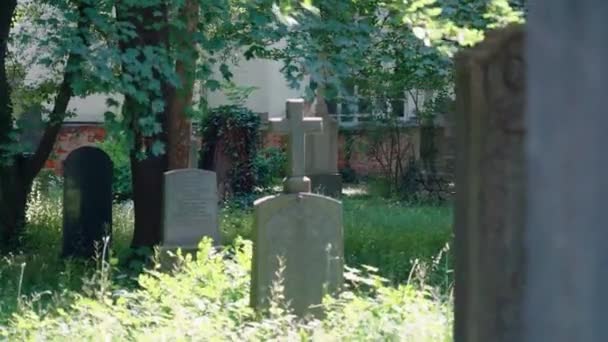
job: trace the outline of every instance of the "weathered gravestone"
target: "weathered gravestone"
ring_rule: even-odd
[[[492,342],[522,341],[522,299],[525,276],[523,269],[525,262],[524,246],[525,170],[524,148],[525,136],[524,121],[525,92],[524,79],[525,75],[523,54],[524,32],[522,27],[514,26],[488,34],[485,41],[458,56],[456,92],[458,111],[456,119],[457,157],[456,182],[455,241],[456,264],[455,311],[455,341],[466,342]]]
[[[174,250],[178,248],[191,252],[196,251],[201,240],[205,237],[211,237],[216,244],[220,244],[220,234],[218,220],[218,198],[216,173],[211,171],[195,169],[182,169],[165,172],[164,194],[163,229],[161,250]]]
[[[311,185],[313,193],[318,193],[333,197],[339,197],[342,192],[342,177],[338,170],[338,136],[339,124],[334,118],[330,116],[327,105],[324,99],[322,90],[319,88],[316,99],[307,115],[311,117],[318,117],[323,119],[323,132],[307,137],[306,142],[306,166],[305,173],[311,180]]]
[[[304,175],[305,135],[322,129],[322,118],[303,118],[303,100],[289,100],[287,104],[287,119],[270,119],[271,130],[289,135],[289,176],[284,182],[285,194],[262,198],[255,202],[253,239],[254,243],[251,290],[251,305],[262,310],[268,307],[273,285],[279,281],[279,272],[284,288],[284,296],[294,313],[301,316],[309,314],[319,315],[323,312],[319,308],[314,306],[322,303],[322,299],[325,294],[332,294],[339,290],[343,281],[343,249],[342,204],[337,200],[320,195],[310,193],[310,180]]]
[[[63,211],[63,247],[62,256],[67,257],[91,257],[95,255],[96,247],[102,252],[104,237],[111,236],[112,222],[112,185],[113,165],[111,160],[105,152],[100,149],[88,146],[73,150],[64,162],[64,188]]]
[[[42,118],[42,107],[39,105],[34,105],[22,114],[17,121],[17,124],[20,130],[19,142],[23,151],[27,154],[33,154],[36,150],[44,133],[45,124]]]
[[[199,140],[195,137],[193,137],[190,142],[189,164],[189,168],[195,168],[195,169],[199,167],[199,162],[200,144]]]
[[[526,124],[528,135],[526,144],[527,160],[527,204],[525,249],[527,258],[524,304],[524,342],[541,341],[563,342],[570,341],[601,342],[608,341],[608,326],[606,316],[608,305],[608,222],[607,218],[608,208],[608,154],[606,150],[608,119],[606,108],[608,89],[608,45],[605,40],[608,35],[608,2],[601,0],[538,0],[530,2],[526,54],[528,62]]]

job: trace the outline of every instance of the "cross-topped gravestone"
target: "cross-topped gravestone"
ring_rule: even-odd
[[[253,250],[251,292],[251,305],[260,311],[268,308],[271,299],[273,283],[283,280],[284,295],[294,313],[301,316],[310,314],[321,315],[322,311],[319,307],[325,294],[334,294],[341,289],[343,281],[343,254],[342,203],[332,198],[310,193],[310,180],[304,175],[305,155],[305,135],[322,130],[322,118],[303,118],[304,100],[289,100],[287,104],[287,118],[268,120],[272,130],[289,134],[289,175],[285,182],[285,194],[270,196],[257,200],[254,205]]]
[[[303,117],[304,99],[291,99],[287,101],[287,118],[273,118],[269,120],[270,130],[277,133],[288,135],[288,176],[284,183],[284,191],[287,193],[310,192],[311,188],[310,179],[305,176],[306,138],[306,134],[321,133],[323,130],[323,119],[314,117]]]

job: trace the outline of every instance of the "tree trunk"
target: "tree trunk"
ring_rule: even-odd
[[[165,111],[159,114],[157,119],[161,125],[161,132],[152,136],[147,137],[143,135],[139,127],[139,118],[152,111],[150,103],[141,103],[135,98],[129,94],[125,94],[123,109],[128,126],[134,134],[134,144],[131,148],[131,165],[135,221],[134,234],[131,247],[152,247],[160,243],[162,238],[163,181],[164,173],[168,167],[167,153],[156,156],[149,152],[154,141],[167,142],[167,118],[168,105],[165,106]],[[130,40],[118,42],[123,53],[129,49],[141,50],[145,47],[157,47],[168,50],[168,34],[167,27],[168,17],[166,5],[162,4],[146,7],[119,2],[116,7],[117,18],[122,22],[132,25],[135,29],[137,35]],[[171,94],[169,83],[159,75],[155,75],[161,83],[161,96],[165,102]],[[154,99],[160,95],[151,93],[148,99]],[[140,53],[139,58],[143,62],[144,55]],[[123,72],[127,73],[129,69],[123,66]],[[139,155],[140,151],[146,151],[143,157]]]
[[[194,34],[196,33],[199,16],[199,5],[197,1],[193,0],[186,0],[184,5],[180,10],[179,14],[180,20],[184,20],[186,24],[185,30],[176,35],[178,55],[183,57],[177,59],[175,69],[178,76],[181,82],[181,86],[173,90],[169,100],[169,112],[168,123],[169,127],[168,136],[168,146],[167,151],[168,157],[169,169],[189,168],[189,164],[191,139],[191,122],[186,113],[192,102],[196,63],[198,56]]]
[[[13,158],[12,164],[0,166],[0,246],[2,248],[14,245],[25,222],[25,216],[27,196],[31,184],[25,184],[20,171],[22,169],[24,160],[21,158]]]
[[[49,116],[49,120],[42,138],[33,156],[16,155],[8,153],[0,147],[0,245],[8,245],[16,240],[25,223],[25,214],[28,196],[34,179],[40,171],[51,153],[58,134],[66,115],[66,111],[70,100],[73,95],[72,86],[73,79],[78,76],[77,69],[82,61],[82,57],[73,53],[69,53],[62,81],[55,99],[53,108]],[[5,60],[7,49],[7,40],[9,36],[12,17],[16,4],[16,0],[10,0],[0,4],[0,145],[10,143],[10,134],[13,129],[13,119],[12,106],[10,100],[10,90],[5,69]],[[83,35],[81,39],[85,39],[83,32],[89,24],[84,13],[85,9],[82,4],[78,9],[80,17],[78,23],[78,31]]]
[[[10,100],[11,92],[7,77],[5,61],[8,45],[8,39],[13,15],[17,2],[16,0],[5,0],[0,3],[0,240],[1,244],[7,243],[15,234],[19,225],[21,220],[16,217],[17,209],[13,207],[17,206],[15,199],[15,194],[21,193],[20,188],[17,183],[19,178],[18,166],[11,160],[10,155],[3,147],[11,142],[10,135],[13,126],[12,105]]]

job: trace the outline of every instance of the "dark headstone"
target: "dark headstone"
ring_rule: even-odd
[[[36,105],[31,107],[20,116],[17,122],[20,131],[19,142],[24,153],[31,154],[36,151],[44,133],[45,124],[42,118],[42,106]]]
[[[606,316],[608,305],[608,224],[607,220],[608,206],[608,155],[605,142],[608,130],[608,116],[606,112],[608,63],[608,19],[608,0],[538,0],[528,2],[530,7],[527,42],[528,80],[528,99],[526,125],[529,135],[526,145],[527,161],[527,189],[526,251],[528,258],[526,274],[526,293],[524,297],[524,342],[541,341],[563,342],[570,341],[600,342],[608,341],[608,327]]]
[[[522,303],[525,260],[524,252],[525,192],[525,173],[526,165],[524,155],[525,130],[523,125],[525,100],[524,69],[523,55],[524,31],[519,25],[490,33],[484,42],[460,55],[457,60],[456,92],[458,108],[456,120],[457,153],[456,176],[455,244],[456,262],[455,313],[455,342],[503,342],[520,341],[522,337]]]
[[[91,257],[95,255],[96,242],[100,252],[103,245],[103,238],[111,234],[112,216],[112,180],[113,166],[112,162],[106,153],[96,147],[83,147],[73,151],[67,158],[64,163],[63,248],[62,255],[66,257]]]

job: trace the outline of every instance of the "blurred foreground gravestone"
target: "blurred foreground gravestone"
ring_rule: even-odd
[[[510,28],[488,37],[479,47],[462,55],[458,63],[457,92],[459,115],[457,126],[458,151],[456,217],[456,245],[455,342],[506,341],[599,342],[608,340],[608,329],[604,315],[607,306],[608,264],[606,205],[608,157],[604,145],[608,123],[605,111],[608,64],[608,45],[602,43],[608,32],[608,2],[600,0],[540,0],[530,3],[525,39],[521,28]]]
[[[608,117],[606,110],[608,87],[608,45],[606,39],[608,32],[608,2],[603,0],[538,0],[529,2],[530,15],[527,28],[528,96],[526,123],[528,135],[526,146],[528,164],[526,193],[527,197],[526,240],[526,289],[524,299],[524,342],[541,341],[563,342],[576,341],[593,342],[608,341],[608,326],[605,315],[608,304],[608,247],[607,198],[608,190],[608,154],[605,147],[608,128]]]
[[[113,165],[111,160],[105,152],[100,149],[88,146],[79,148],[70,153],[64,163],[63,231],[63,245],[62,256],[67,257],[80,257],[89,258],[94,256],[96,252],[102,253],[104,237],[110,237],[112,229],[112,185]]]
[[[343,282],[343,248],[342,203],[334,199],[310,193],[311,185],[310,180],[305,175],[305,136],[311,133],[321,131],[323,122],[321,118],[303,118],[303,100],[289,100],[287,104],[287,119],[270,119],[269,124],[272,131],[289,135],[289,176],[284,182],[285,194],[262,198],[255,202],[254,215],[252,275],[251,288],[251,305],[260,311],[269,307],[273,285],[279,283],[283,286],[285,299],[296,315],[303,316],[309,314],[318,315],[322,314],[322,309],[313,306],[321,304],[323,295],[337,293]]]
[[[458,110],[456,121],[457,157],[456,182],[455,241],[456,260],[455,315],[455,340],[462,342],[508,342],[521,340],[521,303],[524,280],[524,240],[525,176],[524,143],[526,136],[523,122],[524,118],[525,95],[523,54],[524,36],[523,27],[514,26],[488,34],[485,41],[458,56],[456,89]]]

